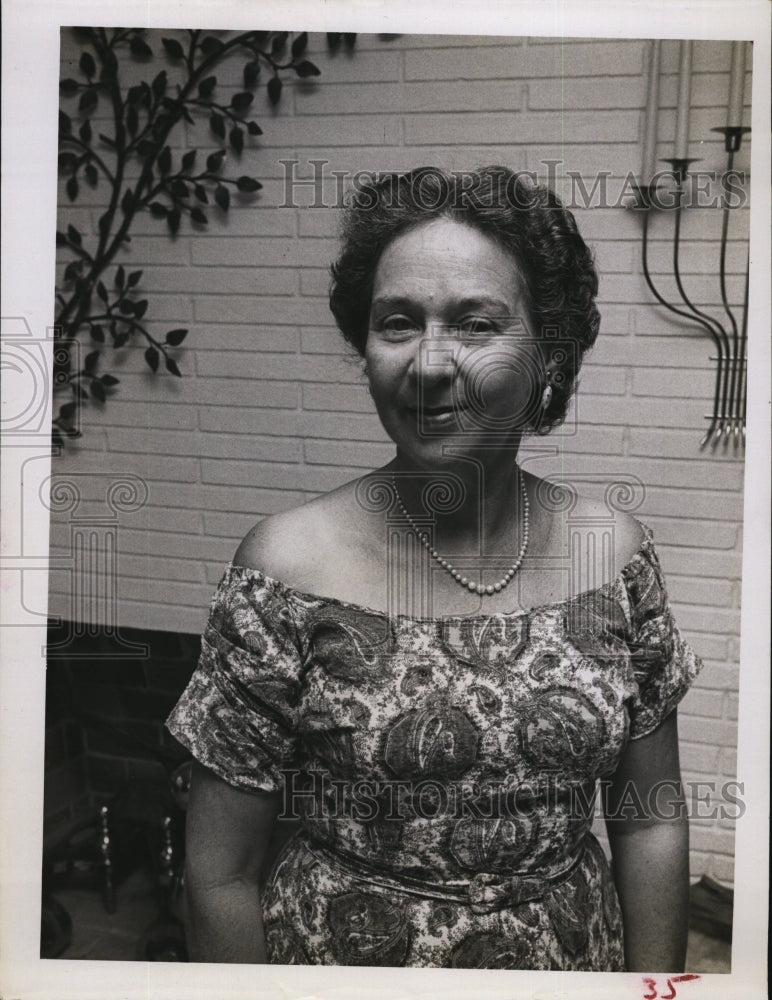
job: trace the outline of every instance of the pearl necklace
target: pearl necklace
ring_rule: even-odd
[[[522,542],[517,559],[500,581],[488,585],[470,580],[459,572],[430,545],[428,534],[418,528],[403,502],[393,472],[391,478],[399,508],[415,535],[427,550],[432,558],[455,579],[457,583],[470,591],[483,595],[491,595],[499,592],[505,588],[520,568],[528,545],[529,529],[529,501],[522,472],[517,468],[521,490],[523,517]]]

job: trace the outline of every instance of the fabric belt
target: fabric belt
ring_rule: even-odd
[[[401,893],[407,893],[423,897],[444,900],[468,905],[474,914],[485,914],[544,897],[568,878],[576,869],[584,856],[585,844],[581,845],[577,853],[563,869],[556,873],[548,875],[519,874],[503,875],[488,873],[478,873],[465,883],[452,883],[434,882],[407,875],[392,876],[363,859],[333,850],[326,846],[305,840],[305,845],[311,854],[329,866],[342,870],[353,879]]]

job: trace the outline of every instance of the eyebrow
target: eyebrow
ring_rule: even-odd
[[[451,311],[460,312],[468,310],[475,311],[483,311],[487,310],[499,317],[519,318],[518,314],[512,311],[510,306],[502,300],[496,298],[484,296],[473,296],[450,300],[449,304]],[[416,302],[408,296],[380,296],[372,300],[371,309],[390,309],[415,308]]]

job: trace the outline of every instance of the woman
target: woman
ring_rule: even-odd
[[[582,357],[598,334],[597,275],[572,217],[552,195],[502,167],[461,176],[425,169],[360,186],[348,210],[342,255],[334,266],[330,305],[343,334],[363,358],[372,400],[397,453],[385,467],[299,508],[261,521],[240,546],[215,595],[198,668],[168,724],[197,759],[188,814],[186,880],[191,953],[203,961],[543,969],[678,971],[684,962],[688,881],[688,835],[680,788],[675,707],[700,667],[673,624],[651,534],[626,513],[615,516],[612,571],[588,529],[567,537],[566,509],[578,524],[609,516],[605,507],[575,495],[556,505],[554,490],[517,466],[522,434],[548,430],[563,420]],[[301,829],[257,884],[279,809],[301,815]],[[603,788],[614,875],[590,829],[598,780]],[[573,593],[569,579],[596,582]],[[576,553],[599,552],[579,566]]]

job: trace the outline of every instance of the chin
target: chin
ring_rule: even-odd
[[[399,456],[422,470],[445,469],[462,466],[468,468],[470,463],[479,464],[483,442],[462,433],[455,436],[450,434],[440,437],[428,437],[408,442],[401,440],[396,441]]]

